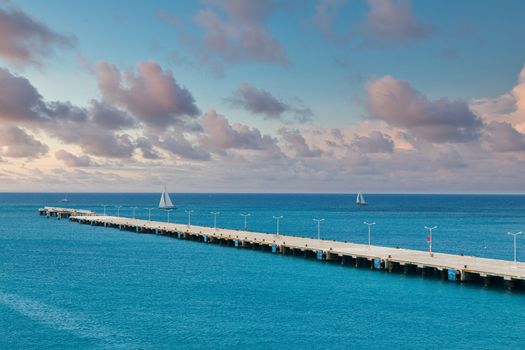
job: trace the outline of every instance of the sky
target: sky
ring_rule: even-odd
[[[367,0],[300,0],[104,1],[0,1],[0,191],[91,192],[159,192],[165,183],[171,192],[442,193],[525,193],[525,39],[525,2],[474,0],[453,1]]]

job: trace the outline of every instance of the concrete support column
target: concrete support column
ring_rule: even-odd
[[[489,287],[492,283],[491,278],[490,276],[487,276],[483,277],[484,288],[485,287]]]

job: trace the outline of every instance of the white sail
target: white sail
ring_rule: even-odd
[[[359,193],[357,194],[356,203],[358,205],[365,205],[367,204],[362,194],[363,193]]]
[[[160,198],[159,207],[161,209],[173,209],[174,207],[174,206],[167,191],[166,186]]]

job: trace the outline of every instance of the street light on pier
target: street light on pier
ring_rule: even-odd
[[[217,228],[217,215],[218,215],[221,213],[217,211],[218,212],[211,212],[211,213],[214,217],[214,229],[216,232]]]
[[[247,229],[247,217],[251,216],[251,214],[249,213],[241,213],[240,215],[244,217],[244,231],[248,230]]]
[[[429,243],[429,251],[431,256],[433,256],[432,251],[432,245],[433,235],[432,237],[433,230],[438,228],[437,226],[429,227],[425,226],[424,228],[429,231],[428,241]]]
[[[191,227],[191,215],[193,212],[193,210],[185,210],[185,211],[188,215],[188,222],[187,226],[188,228]]]
[[[375,225],[376,224],[375,222],[369,223],[365,221],[364,224],[368,225],[368,249],[372,248],[371,247],[371,226]]]
[[[115,206],[117,209],[117,217],[120,217],[120,208],[122,208],[122,205]]]
[[[513,267],[514,269],[517,268],[517,259],[516,250],[517,236],[523,233],[520,231],[516,233],[508,232],[508,235],[512,235],[514,240],[514,265]]]
[[[106,204],[102,204],[101,207],[102,205],[104,209],[103,214],[105,217],[106,215],[106,207],[110,205]]]
[[[148,221],[151,221],[151,211],[155,208],[146,208],[147,211],[148,209]]]
[[[279,234],[279,223],[281,218],[282,220],[283,216],[273,216],[273,219],[276,219],[276,235],[278,238]]]
[[[325,220],[324,218],[322,219],[313,219],[313,221],[317,222],[317,228],[318,230],[317,229],[318,240],[322,239],[320,237],[320,223]]]
[[[133,208],[133,219],[135,219],[136,215],[135,216],[136,212],[136,209],[139,207],[131,207],[132,210]]]
[[[170,213],[172,210],[173,209],[168,209],[166,210],[167,212],[167,223],[170,223]]]

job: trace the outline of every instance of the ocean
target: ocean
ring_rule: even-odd
[[[0,349],[290,349],[362,349],[523,349],[525,342],[523,323],[525,312],[525,295],[500,288],[485,288],[479,285],[460,284],[408,275],[386,273],[258,251],[245,250],[77,224],[38,216],[37,208],[45,205],[64,206],[57,201],[64,195],[53,193],[2,193],[0,200]],[[274,233],[276,229],[275,215],[282,215],[280,233],[311,237],[317,236],[317,224],[312,220],[322,218],[321,231],[322,238],[365,243],[369,240],[365,221],[377,222],[372,228],[372,244],[424,250],[428,248],[424,226],[438,226],[433,235],[433,251],[512,260],[513,240],[506,232],[525,231],[525,195],[364,195],[370,205],[362,207],[355,206],[355,195],[311,194],[171,194],[177,209],[170,214],[172,222],[187,223],[186,210],[193,210],[191,224],[213,226],[213,211],[220,211],[216,221],[219,227],[242,228],[245,222],[240,213],[250,213],[248,228],[255,231]],[[130,216],[135,205],[137,218],[148,218],[147,208],[158,206],[159,194],[69,193],[67,206],[103,212],[102,204],[107,204],[107,214],[116,216],[119,205],[121,216]],[[525,258],[525,236],[518,238],[518,259]],[[152,210],[152,220],[167,220],[166,211]]]

